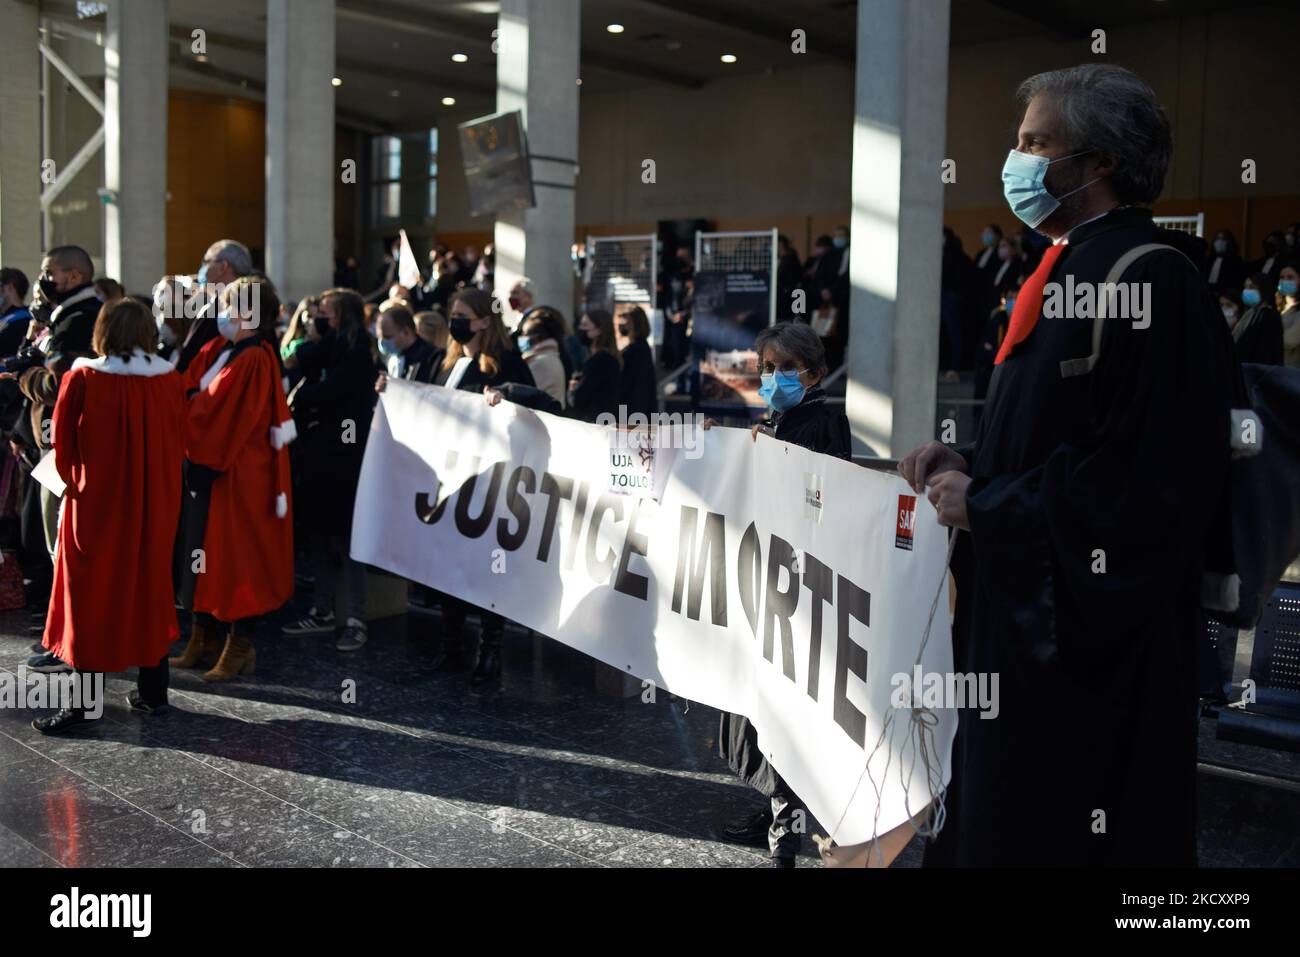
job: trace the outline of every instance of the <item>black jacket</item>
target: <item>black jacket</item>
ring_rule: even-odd
[[[193,319],[187,331],[186,336],[178,348],[179,354],[176,366],[177,371],[183,373],[204,346],[219,335],[214,315],[202,315]]]
[[[571,411],[574,417],[589,422],[595,422],[600,414],[607,413],[617,416],[623,375],[619,360],[611,353],[603,349],[592,352],[584,365],[578,384],[574,390]]]
[[[60,360],[68,368],[76,357],[92,355],[91,341],[94,325],[102,304],[96,296],[92,285],[88,283],[72,291],[68,299],[55,308],[51,316],[50,335],[46,340],[43,349],[47,360]]]
[[[485,386],[501,389],[506,383],[516,383],[528,386],[535,386],[535,381],[526,363],[517,351],[507,348],[498,359],[498,370],[496,375],[490,377],[483,372],[477,359],[471,362],[457,387],[460,390],[482,393]],[[438,384],[445,384],[451,370],[439,364],[434,380]]]
[[[1281,318],[1277,311],[1269,305],[1262,303],[1245,310],[1233,331],[1238,362],[1268,365],[1283,365],[1283,338]]]
[[[827,404],[825,391],[818,386],[807,391],[799,404],[783,413],[774,413],[766,423],[772,427],[776,438],[813,451],[850,460],[852,452],[851,433],[847,417],[843,410]]]
[[[657,380],[652,352],[648,342],[638,341],[630,344],[622,352],[623,363],[620,388],[620,402],[627,407],[628,415],[639,412],[647,416],[657,411]]]
[[[323,535],[349,534],[355,496],[376,393],[374,389],[375,373],[367,336],[359,334],[353,344],[333,333],[320,340],[303,345],[297,352],[304,377],[290,397],[298,434],[302,469],[297,493],[305,530]]]
[[[445,354],[442,350],[438,350],[424,339],[417,337],[414,343],[400,354],[405,364],[401,376],[402,380],[426,384],[432,383]]]

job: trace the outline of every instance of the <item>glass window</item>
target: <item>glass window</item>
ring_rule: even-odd
[[[401,138],[394,136],[375,136],[372,141],[371,217],[373,225],[379,225],[399,219],[401,191]]]

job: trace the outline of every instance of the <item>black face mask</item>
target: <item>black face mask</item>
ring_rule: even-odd
[[[454,340],[463,345],[473,339],[476,333],[470,328],[470,320],[462,316],[452,317],[449,323],[449,332]]]
[[[57,290],[54,280],[42,277],[38,279],[38,284],[45,299],[50,302],[56,304],[60,303],[68,297],[68,293]]]

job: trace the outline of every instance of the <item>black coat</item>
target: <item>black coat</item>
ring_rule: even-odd
[[[374,387],[376,376],[367,336],[359,334],[353,344],[333,333],[323,339],[303,345],[297,352],[304,378],[292,393],[292,407],[299,437],[302,472],[296,485],[302,527],[310,533],[325,535],[349,535],[356,491],[376,393]]]
[[[528,386],[535,386],[535,381],[526,363],[517,351],[507,348],[498,359],[498,372],[490,377],[483,372],[477,360],[471,362],[457,387],[460,390],[481,393],[487,385],[499,389],[507,383],[516,383]],[[434,380],[439,385],[445,384],[451,370],[439,365]]]
[[[947,823],[925,856],[927,866],[1196,865],[1197,658],[1201,577],[1216,526],[1226,517],[1231,395],[1235,376],[1226,322],[1197,267],[1170,251],[1139,258],[1121,281],[1151,284],[1146,328],[1127,318],[1105,322],[1098,363],[1088,372],[1063,378],[1060,362],[1091,354],[1092,318],[1042,319],[994,373],[974,446],[965,450],[972,480],[966,493],[970,533],[960,533],[953,565],[958,584],[954,631],[954,672],[998,677],[998,716],[984,721],[975,708],[960,709],[946,801]],[[1179,242],[1153,224],[1149,210],[1128,207],[1076,228],[1052,271],[1051,282],[1102,283],[1119,256],[1140,244]]]
[[[827,404],[824,391],[817,386],[807,392],[800,404],[784,413],[777,413],[769,421],[777,438],[813,451],[848,459],[851,455],[851,435],[847,417],[843,411]],[[743,780],[766,796],[771,796],[774,791],[786,792],[783,781],[767,761],[758,746],[757,734],[748,718],[744,716],[723,712],[720,719],[719,740],[720,755]]]
[[[570,409],[574,417],[589,422],[595,422],[600,414],[607,413],[617,416],[621,393],[623,372],[618,358],[607,350],[595,350],[589,355],[582,369],[581,377],[574,391]]]
[[[628,414],[639,412],[647,416],[658,410],[657,382],[653,356],[649,344],[643,340],[632,343],[622,351],[623,364],[620,387],[620,402],[627,407]]]
[[[72,291],[72,295],[88,291],[92,293],[74,302],[67,302],[57,307],[52,314],[49,335],[43,347],[47,359],[60,359],[69,368],[76,357],[93,355],[91,344],[93,329],[102,304],[93,293],[93,288],[89,283]]]
[[[1238,362],[1268,365],[1283,365],[1283,338],[1281,318],[1277,311],[1269,305],[1262,303],[1245,310],[1233,331]]]
[[[406,381],[426,384],[432,383],[443,360],[445,353],[418,336],[413,344],[400,354],[405,364],[400,378]]]
[[[201,349],[219,334],[214,315],[203,315],[193,319],[184,339],[178,348],[179,356],[176,365],[177,371],[183,373]]]

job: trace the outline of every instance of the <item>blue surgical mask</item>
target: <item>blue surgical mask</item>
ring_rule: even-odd
[[[1084,155],[1092,151],[1088,150],[1052,159],[1011,149],[1002,172],[1005,198],[1013,213],[1032,229],[1036,228],[1058,208],[1061,200],[1095,183],[1095,179],[1059,197],[1050,194],[1044,184],[1047,167],[1051,164]]]
[[[1278,284],[1278,292],[1284,296],[1293,296],[1297,295],[1297,280],[1280,280]]]
[[[1223,239],[1216,239],[1213,243],[1213,247],[1216,254],[1222,255],[1226,253],[1227,249],[1227,242]]]
[[[848,242],[847,237],[835,236],[832,241],[835,248],[842,249],[846,247]]]
[[[778,372],[761,374],[761,384],[758,394],[761,399],[777,412],[784,412],[798,405],[802,400],[806,391],[799,378],[800,372]]]
[[[1006,300],[1005,310],[1008,316],[1012,315],[1016,301],[1016,297],[1008,297]]]
[[[995,240],[995,235],[991,230],[986,230],[981,235],[981,242],[984,247],[989,247],[993,245]]]
[[[219,334],[228,340],[233,341],[239,329],[239,323],[232,318],[227,310],[220,310],[216,316],[216,320]]]
[[[1257,306],[1261,301],[1261,295],[1258,289],[1242,289],[1242,301],[1244,305],[1251,306]]]
[[[516,341],[520,353],[523,354],[529,351],[531,344],[530,338],[526,336],[519,336]]]
[[[196,280],[199,285],[205,284],[207,280],[208,264],[203,263],[197,273]]]
[[[401,350],[397,345],[394,340],[382,337],[378,341],[378,349],[380,353],[386,357],[400,356]]]

